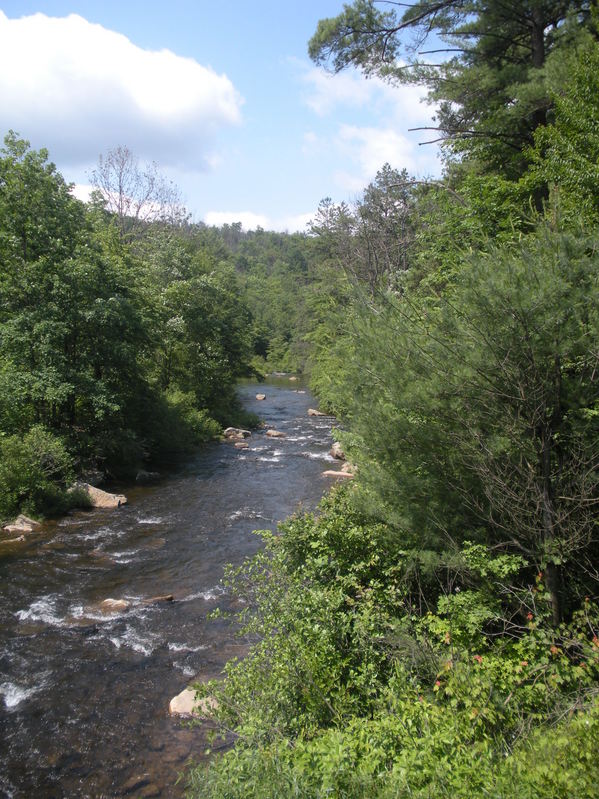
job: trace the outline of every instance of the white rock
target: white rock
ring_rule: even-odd
[[[326,416],[326,414],[322,412],[315,409],[310,408],[309,410],[308,408],[308,416],[317,417],[322,416]]]
[[[266,399],[266,395],[261,393],[257,394],[256,395],[256,400],[262,401]]]
[[[107,598],[100,603],[100,608],[102,611],[107,613],[118,612],[126,610],[130,607],[130,603],[126,600],[120,599]]]
[[[90,500],[92,507],[97,508],[116,508],[127,503],[127,498],[123,495],[112,494],[102,490],[87,483],[77,482],[71,490],[77,489],[82,490],[87,494]]]
[[[15,519],[15,521],[3,527],[3,530],[10,533],[29,533],[41,527],[40,523],[22,514]]]
[[[272,438],[282,438],[286,437],[286,434],[282,432],[272,429],[268,429],[266,433],[266,436]]]
[[[327,470],[323,472],[323,476],[327,477],[344,478],[348,478],[350,479],[354,477],[352,473],[345,471]]]
[[[196,701],[196,693],[193,688],[187,687],[170,701],[169,706],[169,714],[184,717],[195,717],[200,718],[210,715],[210,711],[218,708],[218,701],[214,698],[210,696]]]
[[[334,442],[332,446],[329,454],[334,458],[341,460],[345,460],[345,455],[341,446],[340,442]]]

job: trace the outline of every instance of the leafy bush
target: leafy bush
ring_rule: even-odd
[[[0,438],[0,517],[9,517],[22,511],[32,514],[58,514],[68,509],[71,505],[66,489],[69,482],[73,477],[73,461],[62,440],[42,426],[34,426],[23,437],[16,435]]]
[[[451,575],[436,594],[422,595],[419,608],[409,579],[415,555],[402,548],[402,532],[387,525],[370,523],[351,508],[349,490],[343,488],[322,503],[320,516],[298,516],[281,525],[279,536],[264,534],[266,549],[227,578],[243,605],[241,633],[255,641],[246,659],[228,664],[224,681],[197,686],[200,695],[216,695],[220,704],[214,714],[223,731],[234,731],[238,742],[232,751],[189,774],[189,796],[225,799],[292,797],[313,798],[469,797],[549,796],[591,799],[594,786],[588,769],[594,745],[580,742],[585,729],[596,735],[599,716],[595,697],[599,680],[599,608],[589,599],[556,629],[551,626],[551,604],[542,573],[529,583],[530,568],[521,556],[497,554],[479,544],[469,544],[440,566],[437,575]],[[547,774],[550,754],[563,756],[567,766],[564,772]]]

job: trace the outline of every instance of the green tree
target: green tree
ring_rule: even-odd
[[[354,64],[368,75],[379,75],[393,82],[413,82],[425,84],[430,90],[430,99],[438,103],[437,128],[438,136],[454,154],[476,156],[485,169],[499,172],[512,179],[520,177],[527,163],[522,150],[532,143],[534,130],[545,123],[551,103],[544,70],[548,55],[568,45],[580,26],[589,24],[590,0],[536,0],[483,3],[477,1],[427,0],[406,4],[401,14],[390,4],[367,0],[356,0],[334,18],[321,20],[309,45],[310,56],[319,64],[331,64],[335,72]],[[439,36],[444,44],[434,44],[432,50],[421,50],[432,34]],[[438,52],[449,54],[448,60],[431,64],[428,56]],[[413,33],[413,44],[403,47],[401,36]]]
[[[385,508],[389,517],[422,545],[443,548],[448,541],[476,535],[493,545],[522,554],[540,569],[546,569],[555,625],[568,609],[568,603],[594,585],[595,538],[593,533],[598,484],[597,410],[599,398],[596,364],[599,331],[596,309],[596,254],[592,241],[542,232],[519,245],[475,256],[439,300],[388,297],[376,314],[365,314],[354,322],[357,340],[353,398],[350,408],[351,436],[359,436],[352,455],[359,462],[367,505],[375,515]]]

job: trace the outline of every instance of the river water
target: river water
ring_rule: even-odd
[[[229,608],[231,604],[220,583],[225,563],[237,564],[261,546],[254,529],[275,529],[276,523],[300,508],[313,509],[329,484],[321,472],[330,467],[331,419],[306,415],[315,398],[285,377],[264,384],[243,386],[239,391],[246,407],[286,434],[284,439],[267,438],[264,431],[253,432],[249,450],[241,451],[226,443],[209,445],[177,473],[150,487],[114,487],[128,495],[129,504],[118,509],[80,513],[49,524],[22,543],[0,546],[0,796],[21,799],[60,797],[180,797],[183,783],[174,784],[190,758],[202,758],[206,731],[168,716],[169,701],[191,681],[219,676],[226,660],[245,651],[229,623],[206,618],[215,607]],[[104,615],[98,604],[107,597],[130,601],[127,611]],[[172,593],[176,601],[148,603],[148,598]],[[265,392],[266,401],[255,401],[256,392]]]

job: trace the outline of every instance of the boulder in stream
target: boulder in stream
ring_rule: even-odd
[[[78,490],[84,492],[89,499],[92,508],[116,508],[127,503],[127,498],[123,495],[112,494],[95,487],[88,483],[81,482],[77,482],[69,489],[72,491]]]
[[[130,602],[126,600],[122,599],[107,598],[100,603],[100,609],[105,613],[114,613],[123,611],[127,610],[130,606]]]
[[[256,394],[256,400],[261,401],[265,400],[266,399],[266,395],[262,393],[258,393],[260,394]]]
[[[2,528],[5,531],[9,533],[19,533],[21,534],[30,533],[40,528],[42,524],[22,514],[16,518],[14,522],[10,523]]]
[[[340,460],[345,461],[345,454],[339,442],[334,442],[329,453],[333,458]]]
[[[218,702],[215,698],[210,696],[196,700],[196,691],[191,687],[187,687],[170,701],[169,706],[169,714],[184,717],[191,717],[200,718],[210,716],[210,711],[218,708]]]
[[[234,444],[235,449],[240,449],[242,450],[249,449],[249,445],[247,442],[243,441],[239,441]]]
[[[251,431],[233,427],[227,427],[223,432],[224,437],[228,440],[242,440],[251,437]]]
[[[309,407],[308,412],[308,416],[315,417],[325,416],[328,415],[318,410]]]
[[[279,431],[272,429],[268,429],[266,433],[266,436],[272,438],[282,438],[286,437],[286,434],[280,431]]]
[[[333,470],[327,470],[323,472],[323,476],[325,477],[346,478],[350,479],[354,477],[354,476],[351,472],[347,471],[339,470],[341,471]]]

